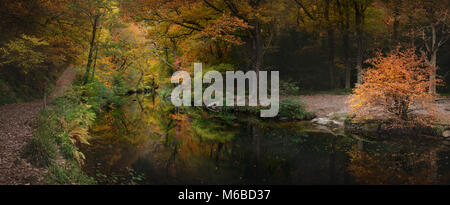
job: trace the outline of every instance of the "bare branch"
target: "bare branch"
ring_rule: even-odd
[[[294,0],[302,9],[305,13],[311,20],[315,20],[314,16],[309,12],[300,0]]]

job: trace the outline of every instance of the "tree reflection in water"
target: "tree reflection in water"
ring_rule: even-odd
[[[388,142],[366,142],[347,136],[336,136],[332,134],[320,132],[307,122],[277,123],[255,119],[250,117],[211,113],[207,113],[199,109],[180,110],[167,103],[161,102],[153,96],[131,98],[123,107],[101,112],[91,133],[94,137],[89,146],[81,147],[87,158],[84,169],[101,183],[112,184],[136,183],[141,184],[431,184],[448,183],[448,152],[427,141],[416,142],[408,139]],[[143,179],[136,180],[136,174],[144,175]]]

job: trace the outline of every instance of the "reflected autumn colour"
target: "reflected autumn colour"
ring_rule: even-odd
[[[94,137],[89,146],[82,147],[87,159],[84,168],[88,174],[105,184],[432,184],[447,183],[448,158],[446,153],[427,141],[415,145],[407,140],[400,142],[363,142],[359,139],[346,136],[338,136],[320,131],[308,122],[275,123],[244,116],[235,117],[219,113],[208,113],[200,109],[181,110],[152,96],[136,96],[130,98],[123,106],[103,112],[99,117],[91,133]]]
[[[434,184],[447,184],[450,176],[448,171],[449,165],[448,152],[441,152],[435,147],[405,143],[404,139],[402,143],[380,144],[370,145],[369,147],[359,148],[355,146],[349,151],[350,161],[348,168],[351,174],[355,177],[357,182],[363,184],[376,184],[397,185],[408,184],[412,185],[417,184],[421,185]]]

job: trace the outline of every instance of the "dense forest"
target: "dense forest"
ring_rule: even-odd
[[[193,63],[202,62],[206,71],[280,71],[280,113],[276,120],[287,121],[312,120],[319,124],[343,126],[352,121],[382,120],[388,131],[402,134],[420,129],[427,135],[448,133],[447,98],[450,92],[450,1],[446,0],[33,0],[1,0],[0,7],[0,103],[5,111],[14,110],[7,106],[24,106],[16,103],[33,101],[38,104],[26,104],[40,108],[18,124],[25,124],[31,130],[20,143],[27,144],[9,152],[17,152],[33,166],[50,170],[47,183],[65,184],[118,183],[110,179],[102,182],[99,175],[85,166],[98,166],[85,153],[94,153],[89,146],[91,137],[102,130],[123,128],[117,136],[132,136],[148,132],[155,133],[163,139],[175,138],[173,152],[168,158],[175,164],[179,144],[185,142],[191,146],[201,146],[182,137],[197,134],[212,140],[224,135],[210,149],[220,151],[236,134],[225,134],[223,125],[235,126],[240,118],[235,113],[254,114],[260,108],[224,108],[219,118],[214,113],[218,110],[185,110],[168,106],[151,106],[152,113],[144,113],[151,101],[139,98],[139,94],[152,93],[165,101],[174,87],[169,78],[177,71],[193,72]],[[115,110],[137,109],[126,103],[130,95],[144,114],[140,117],[147,120],[144,124],[133,124],[140,118],[126,112],[118,114]],[[219,126],[198,118],[204,118],[207,111],[213,116],[222,120]],[[250,121],[249,128],[255,144],[259,144],[257,126]],[[69,163],[68,167],[57,166],[58,155],[62,155]],[[127,169],[127,179],[138,182],[140,178]],[[5,123],[16,113],[0,116]],[[113,140],[137,143],[138,138]],[[11,183],[5,173],[0,183]],[[427,155],[435,156],[437,152],[427,150]],[[98,135],[116,136],[108,131]],[[336,149],[334,136],[331,149]],[[26,178],[17,183],[26,183],[30,180]],[[28,124],[37,119],[37,126]],[[351,140],[340,143],[353,145]],[[9,173],[22,173],[11,169]],[[16,108],[27,112],[28,108]],[[350,107],[346,107],[347,96]],[[10,132],[2,131],[6,137]],[[258,158],[260,150],[255,148]],[[379,113],[386,113],[380,119]],[[188,119],[187,115],[198,120]]]
[[[399,46],[403,48],[416,48],[418,53],[423,51],[432,65],[438,67],[437,74],[449,81],[448,17],[448,1],[406,0],[398,1],[382,0],[346,1],[332,0],[234,1],[184,1],[180,0],[168,1],[126,0],[111,1],[89,0],[74,0],[54,1],[50,0],[14,1],[1,1],[1,67],[0,72],[1,102],[42,98],[44,92],[50,90],[55,79],[68,64],[84,65],[86,69],[86,77],[105,74],[112,75],[119,74],[138,84],[142,72],[144,78],[139,84],[146,83],[153,78],[157,82],[178,69],[189,69],[194,61],[202,62],[211,67],[217,66],[222,69],[253,70],[279,70],[283,81],[291,82],[304,90],[351,89],[358,80],[358,75],[367,67],[366,60],[375,56],[377,51],[387,52]],[[437,89],[442,92],[448,92],[448,85]],[[157,66],[162,72],[151,70]]]

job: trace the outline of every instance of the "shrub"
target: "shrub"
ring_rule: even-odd
[[[284,81],[280,81],[280,85],[279,83],[280,89],[280,95],[298,95],[300,92],[299,86],[291,80],[288,80]]]
[[[95,111],[100,111],[102,106],[108,103],[108,101],[113,101],[114,94],[102,83],[96,80],[94,80],[84,85],[80,85],[76,86],[70,91],[66,93],[63,99],[68,100],[75,104],[79,104],[80,102],[84,103],[88,105]]]
[[[117,74],[115,75],[113,75],[113,90],[114,94],[119,95],[124,95],[128,90],[125,82],[122,76],[123,75]]]
[[[57,149],[54,144],[54,143],[50,138],[44,137],[40,137],[38,138],[34,138],[28,143],[26,145],[22,154],[25,159],[26,159],[32,164],[38,167],[46,167],[51,165],[56,157]]]
[[[356,86],[349,102],[351,106],[351,113],[355,116],[354,120],[370,119],[380,115],[387,115],[387,117],[398,122],[413,121],[423,124],[427,124],[432,121],[435,111],[434,96],[428,92],[430,81],[429,75],[433,68],[429,67],[425,61],[423,56],[417,56],[414,50],[399,51],[401,49],[396,49],[391,54],[384,56],[379,52],[375,58],[366,61],[374,66],[363,73],[363,83]],[[425,110],[422,115],[426,115],[419,118],[411,114],[414,110],[419,108]]]
[[[298,98],[287,98],[280,100],[280,104],[279,117],[284,118],[299,120],[305,120],[311,118],[313,114],[308,112],[305,110],[303,105],[299,100]]]

